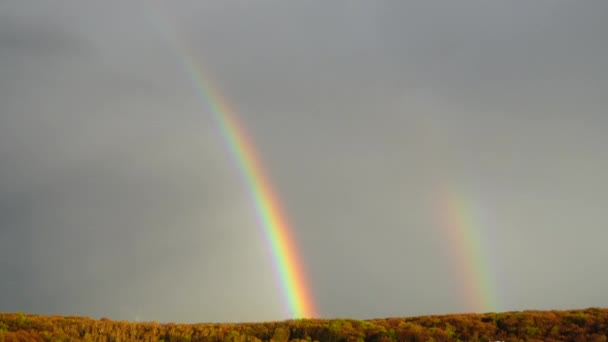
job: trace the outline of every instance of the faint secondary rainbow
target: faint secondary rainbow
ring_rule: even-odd
[[[163,31],[171,42],[179,58],[185,65],[198,94],[203,102],[207,103],[239,169],[246,183],[272,253],[276,269],[279,276],[284,297],[292,318],[311,318],[317,315],[311,292],[308,285],[303,266],[300,260],[297,247],[292,237],[292,232],[285,213],[263,167],[263,163],[256,152],[254,143],[249,137],[245,129],[232,109],[228,101],[213,84],[193,55],[186,47],[172,29],[165,16]],[[157,17],[164,17],[161,13],[157,12]]]
[[[497,311],[496,299],[496,295],[488,262],[490,257],[486,251],[478,211],[471,200],[460,192],[454,191],[444,191],[440,196],[439,210],[441,218],[441,225],[446,230],[457,271],[463,281],[465,299],[469,309],[478,312]]]

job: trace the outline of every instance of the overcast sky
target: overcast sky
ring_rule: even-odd
[[[261,321],[287,318],[270,254],[246,186],[205,101],[195,89],[176,41],[185,46],[231,104],[253,139],[290,220],[320,316],[365,318],[476,311],[466,293],[475,280],[462,271],[455,244],[442,220],[441,196],[459,198],[471,206],[471,229],[478,234],[486,270],[478,270],[487,281],[494,310],[559,309],[608,306],[608,247],[608,39],[608,2],[559,0],[515,1],[216,1],[0,1],[0,311],[79,315],[117,319],[195,322],[210,321]]]

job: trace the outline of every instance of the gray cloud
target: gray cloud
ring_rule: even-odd
[[[472,280],[462,278],[444,227],[439,224],[438,193],[451,191],[474,204],[474,227],[481,231],[497,310],[566,308],[608,305],[602,289],[608,280],[599,270],[608,256],[601,244],[608,238],[603,210],[608,201],[604,176],[607,172],[605,92],[608,87],[603,3],[574,4],[566,1],[487,3],[348,2],[329,4],[233,1],[219,5],[185,1],[177,3],[105,3],[64,1],[50,5],[6,2],[0,6],[0,270],[3,310],[169,321],[248,321],[286,318],[270,256],[245,185],[202,96],[195,91],[183,58],[190,53],[226,97],[250,133],[288,213],[321,315],[361,318],[472,311],[461,289]]]

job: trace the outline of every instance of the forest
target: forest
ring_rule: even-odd
[[[411,341],[415,342],[470,341],[607,341],[608,329],[608,309],[591,308],[582,310],[552,311],[529,311],[476,314],[460,314],[362,320],[344,319],[303,319],[274,322],[252,323],[213,323],[187,324],[115,321],[105,318],[98,319],[68,316],[49,316],[18,313],[0,313],[0,342],[21,341],[50,341],[54,342],[83,341],[117,342],[124,341],[266,341],[332,341]]]

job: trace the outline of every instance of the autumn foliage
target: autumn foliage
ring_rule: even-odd
[[[608,309],[594,309],[558,311],[533,311],[498,313],[451,315],[364,320],[336,319],[327,320],[317,319],[292,320],[280,322],[226,324],[163,324],[155,322],[137,323],[105,319],[97,320],[89,318],[0,313],[0,342],[21,341],[101,341],[105,342],[138,341],[307,341],[442,341],[607,341],[608,329]]]

